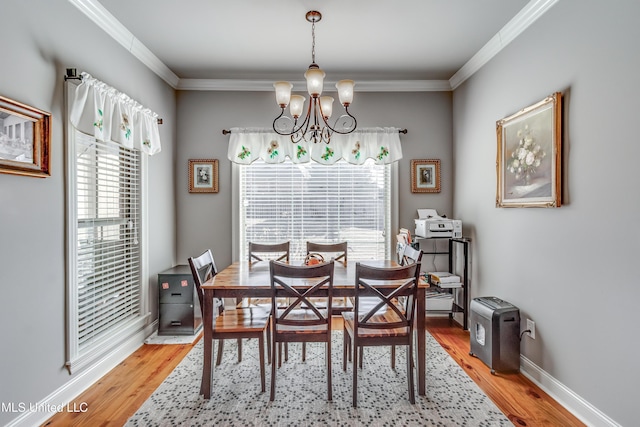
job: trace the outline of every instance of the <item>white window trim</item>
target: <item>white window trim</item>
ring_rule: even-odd
[[[240,254],[240,244],[239,240],[240,232],[240,214],[239,179],[239,170],[242,165],[232,162],[232,237],[232,262],[239,262]],[[399,219],[398,175],[398,161],[391,164],[390,174],[391,218],[390,224],[391,232],[398,229]],[[395,250],[394,239],[390,236],[386,250],[390,254],[394,254]]]
[[[77,222],[75,154],[74,130],[69,120],[70,105],[76,85],[71,82],[65,82],[65,105],[66,177],[66,257],[67,261],[66,288],[67,297],[66,318],[66,330],[67,334],[66,345],[66,366],[70,374],[87,369],[95,365],[134,335],[144,329],[150,319],[148,286],[144,285],[149,282],[148,263],[148,156],[143,153],[140,158],[141,174],[140,178],[141,202],[140,211],[141,223],[138,230],[139,234],[141,267],[141,294],[140,309],[141,315],[127,324],[116,329],[93,345],[90,349],[82,354],[79,353],[77,329],[78,315],[76,308],[76,302],[78,298],[76,273],[77,268],[75,252],[77,237]]]

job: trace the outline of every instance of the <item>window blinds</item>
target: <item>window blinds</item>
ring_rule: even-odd
[[[77,224],[76,237],[76,275],[77,319],[76,323],[77,351],[80,355],[89,348],[140,316],[141,286],[141,260],[138,233],[140,218],[140,151],[130,149],[113,142],[101,142],[92,137],[74,130],[76,162],[75,167],[76,183],[75,200]]]
[[[389,249],[391,199],[390,194],[390,165],[378,165],[370,158],[362,165],[353,165],[342,160],[330,166],[314,163],[294,164],[288,161],[277,164],[266,164],[260,160],[239,167],[240,217],[240,259],[247,259],[249,241],[262,243],[290,241],[292,258],[300,260],[306,255],[306,241],[325,243],[348,241],[349,260],[390,259]]]

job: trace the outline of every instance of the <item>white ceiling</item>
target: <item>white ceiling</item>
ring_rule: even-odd
[[[552,5],[555,0],[257,0],[69,0],[174,87],[191,89],[240,84],[254,90],[274,80],[303,81],[303,73],[311,62],[311,24],[305,20],[306,11],[317,10],[324,16],[316,25],[316,61],[327,74],[328,82],[348,78],[356,80],[356,89],[385,82],[401,86],[403,82],[419,82],[426,90],[429,85],[453,87],[465,75],[471,74]]]

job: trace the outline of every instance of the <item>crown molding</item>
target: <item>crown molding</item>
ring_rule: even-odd
[[[457,72],[453,75],[449,81],[452,90],[454,90],[461,84],[469,78],[517,37],[550,8],[560,0],[532,0],[517,14],[493,37]]]
[[[515,16],[448,80],[418,80],[360,81],[357,84],[359,92],[413,92],[436,91],[452,91],[469,78],[541,16],[560,0],[532,0]],[[175,74],[108,11],[96,0],[68,0],[108,34],[128,50],[137,58],[172,87],[178,90],[229,91],[273,91],[272,82],[261,80],[207,79],[181,79]],[[296,86],[306,87],[305,82],[292,82]]]
[[[273,82],[264,80],[209,79],[180,79],[176,89],[181,90],[222,91],[273,91]],[[362,81],[358,80],[356,84],[358,92],[414,92],[437,91],[450,91],[451,88],[448,80],[426,80]],[[294,88],[306,88],[306,81],[293,81]],[[324,87],[332,92],[336,82],[329,81],[325,81]],[[296,90],[305,90],[303,89],[293,89]]]
[[[69,0],[69,2],[75,6],[90,19],[137,58],[152,71],[174,88],[176,88],[180,79],[154,54],[142,43],[122,24],[96,0]]]

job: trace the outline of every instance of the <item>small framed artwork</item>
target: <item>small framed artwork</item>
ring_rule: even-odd
[[[561,120],[562,110],[561,106],[562,94],[558,92],[514,114],[496,122],[497,144],[497,182],[496,207],[561,207],[561,139],[562,135]]]
[[[189,159],[189,193],[218,193],[218,159]]]
[[[35,108],[4,97],[0,96],[0,173],[15,174],[36,177],[50,177],[50,128],[51,114]]]
[[[440,160],[432,159],[426,159],[424,160],[411,160],[411,187],[412,193],[440,193]]]

